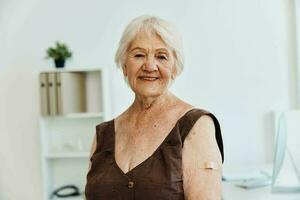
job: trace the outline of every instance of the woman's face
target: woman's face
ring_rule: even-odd
[[[161,95],[166,91],[171,80],[175,75],[176,71],[174,65],[174,57],[172,52],[167,46],[161,39],[158,35],[154,34],[146,34],[141,32],[135,38],[127,52],[125,63],[123,70],[124,75],[127,76],[129,85],[136,94],[145,97],[156,97]]]

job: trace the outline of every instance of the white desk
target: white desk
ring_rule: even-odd
[[[226,200],[300,200],[300,193],[291,193],[281,194],[277,193],[273,194],[271,192],[271,187],[269,186],[259,188],[249,189],[245,189],[234,186],[234,183],[228,182],[223,182],[222,185],[223,195],[223,199]]]

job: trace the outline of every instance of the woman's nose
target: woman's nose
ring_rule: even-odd
[[[147,57],[147,59],[143,66],[143,70],[150,71],[150,72],[152,71],[156,71],[158,69],[157,64],[155,61],[155,59],[151,57]]]

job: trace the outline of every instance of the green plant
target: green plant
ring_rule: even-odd
[[[72,53],[69,49],[66,44],[61,43],[57,41],[56,44],[57,45],[53,48],[54,47],[49,47],[47,50],[47,57],[45,58],[53,58],[55,60],[65,60],[72,57]]]

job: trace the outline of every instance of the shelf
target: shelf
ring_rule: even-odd
[[[82,196],[78,196],[80,197],[65,197],[63,198],[55,197],[52,199],[48,199],[51,200],[84,200],[86,199]]]
[[[53,159],[68,158],[88,158],[89,156],[89,152],[76,152],[72,153],[51,153],[46,155],[45,157],[48,159]]]
[[[103,112],[93,113],[81,112],[83,113],[72,113],[64,115],[58,115],[50,116],[46,116],[42,117],[45,119],[52,118],[71,118],[69,119],[74,118],[99,118],[104,117],[104,116]]]
[[[48,72],[90,72],[103,70],[100,68],[78,68],[80,67],[74,68],[74,67],[72,68],[61,68],[63,69],[58,68],[54,68],[41,70],[41,72],[47,73]]]
[[[82,191],[84,191],[87,172],[92,141],[95,136],[96,126],[101,123],[111,119],[110,114],[109,76],[105,68],[98,68],[94,67],[90,68],[76,67],[78,68],[66,68],[60,69],[52,68],[44,69],[39,73],[40,100],[41,114],[39,119],[41,147],[42,172],[43,184],[43,200],[48,200],[53,191],[61,186],[70,184],[75,185]],[[55,197],[50,200],[56,200],[60,199],[69,200],[85,200],[84,195],[64,198]]]

